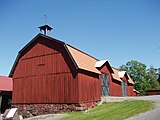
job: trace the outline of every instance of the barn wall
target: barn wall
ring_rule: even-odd
[[[22,55],[16,68],[13,75],[13,104],[24,103],[74,103],[78,102],[78,81],[76,76],[77,72],[69,58],[63,46],[60,44],[48,41],[49,40],[38,39],[38,43],[34,43],[30,46],[28,48]]]
[[[127,92],[128,96],[136,96],[136,94],[133,90],[134,88],[133,84],[129,84],[128,82],[127,88]]]
[[[126,73],[122,80],[125,81],[126,81],[127,85],[127,96],[136,96],[136,95],[133,90],[134,88],[133,84],[128,83],[128,79]]]
[[[128,78],[126,73],[122,79],[122,81],[124,81],[126,85],[126,91],[124,96],[128,96],[128,90],[129,92],[128,87]],[[123,95],[123,89],[122,91],[122,97]],[[121,86],[122,86],[122,85],[121,84]]]
[[[122,96],[122,89],[121,82],[118,81],[113,79],[113,78],[109,70],[107,65],[103,65],[102,68],[99,69],[101,72],[109,75],[109,79],[110,89],[110,96]]]
[[[111,74],[106,65],[104,65],[99,69],[100,71],[100,72],[110,75],[111,75]]]
[[[127,84],[127,78],[125,74],[122,80],[126,82]]]
[[[84,102],[97,101],[101,100],[101,81],[99,79],[99,75],[97,74],[92,73],[88,73],[84,71],[80,71],[82,72],[78,73],[78,77],[79,93],[79,102]]]
[[[109,83],[111,83],[110,86],[110,91],[111,93],[110,92],[111,96],[122,96],[122,89],[121,82],[113,79],[112,77],[112,82]]]
[[[112,82],[112,76],[109,70],[108,69],[107,65],[103,65],[99,70],[101,71],[99,72],[109,75],[109,80],[110,92],[111,97],[112,95],[112,88],[111,90]],[[101,90],[101,92],[102,92],[102,91]],[[102,96],[102,93],[101,94]]]

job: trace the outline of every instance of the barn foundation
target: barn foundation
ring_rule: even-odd
[[[18,108],[20,113],[24,118],[28,118],[29,117],[41,115],[48,114],[52,114],[64,112],[71,112],[87,110],[87,109],[97,106],[100,101],[97,101],[93,102],[82,103],[70,104],[20,104],[12,105],[12,108]]]

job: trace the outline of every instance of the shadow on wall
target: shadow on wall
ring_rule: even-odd
[[[1,113],[1,109],[2,97],[1,92],[0,94],[0,115]]]
[[[0,109],[1,113],[4,113],[7,108],[8,110],[11,106],[11,105],[10,101],[12,98],[10,94],[2,94],[0,98],[1,108]]]

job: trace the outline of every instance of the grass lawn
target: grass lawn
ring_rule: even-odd
[[[60,120],[123,120],[130,117],[143,112],[153,109],[155,106],[155,104],[151,102],[147,101],[137,100],[133,101],[130,101],[118,102],[104,103],[100,106],[98,106],[88,111],[88,113],[80,112],[72,112],[67,114],[66,117],[65,117]]]

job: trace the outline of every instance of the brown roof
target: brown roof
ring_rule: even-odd
[[[78,68],[82,69],[96,73],[101,74],[100,71],[98,71],[95,67],[95,63],[99,60],[87,54],[82,51],[81,51],[76,48],[75,48],[72,46],[68,44],[66,44],[66,46],[68,50],[73,58],[78,67]]]
[[[112,77],[116,80],[122,82],[122,81],[119,76],[118,72],[121,72],[119,70],[113,67],[112,68],[114,72],[113,74],[112,72]]]
[[[131,78],[130,75],[127,74],[128,78],[129,78],[128,81],[130,84],[135,84]]]

